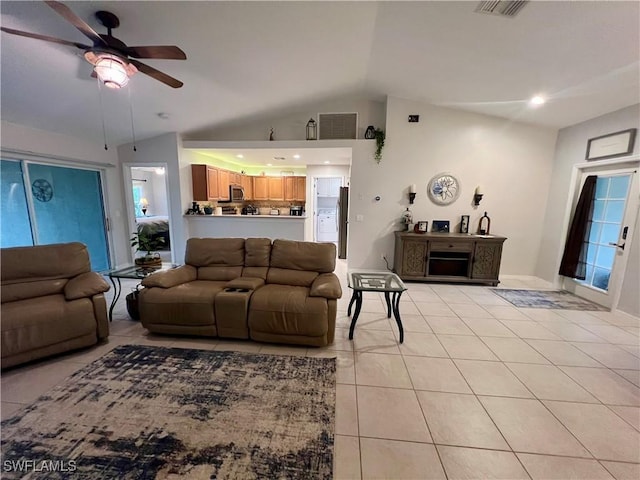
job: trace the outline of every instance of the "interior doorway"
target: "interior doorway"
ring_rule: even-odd
[[[163,262],[174,262],[174,257],[171,247],[170,201],[166,171],[166,164],[161,163],[155,164],[144,163],[146,164],[124,164],[125,193],[127,209],[127,215],[131,236],[135,233],[142,233],[152,239],[161,239],[157,251],[160,255]],[[132,250],[132,261],[136,254],[135,250]]]
[[[593,175],[597,176],[590,231],[587,241],[586,276],[585,280],[564,279],[564,289],[608,308],[615,309],[621,294],[621,289],[629,256],[629,248],[632,243],[633,230],[640,207],[637,167],[626,168],[612,167],[595,167],[581,169],[580,180],[577,185],[577,192],[581,189],[587,176]]]

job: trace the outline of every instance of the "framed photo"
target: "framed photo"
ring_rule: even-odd
[[[632,153],[637,129],[633,128],[593,138],[588,140],[586,155],[586,160],[605,159],[628,155]]]
[[[426,221],[419,221],[415,224],[414,229],[414,233],[426,233],[427,231],[428,226],[428,222]]]
[[[434,220],[432,223],[432,232],[447,233],[451,230],[449,230],[450,222],[448,221],[442,221]]]
[[[461,218],[460,229],[460,233],[464,233],[465,234],[469,233],[469,226],[470,216],[468,215],[462,215]]]

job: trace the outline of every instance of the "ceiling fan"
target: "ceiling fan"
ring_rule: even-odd
[[[38,34],[2,27],[0,29],[7,33],[75,47],[84,50],[84,58],[94,66],[94,73],[108,88],[120,88],[126,85],[132,75],[139,71],[173,88],[179,88],[183,86],[182,82],[156,69],[137,60],[137,58],[186,60],[186,55],[178,46],[128,46],[111,34],[112,30],[118,27],[120,23],[118,17],[112,13],[105,11],[98,11],[95,15],[102,25],[107,28],[107,34],[98,34],[92,28],[65,5],[57,1],[45,0],[46,4],[74,26],[93,42],[92,46]]]

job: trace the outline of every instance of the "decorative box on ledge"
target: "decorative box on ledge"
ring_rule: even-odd
[[[437,282],[468,283],[486,283],[495,286],[499,283],[499,276],[502,246],[507,237],[495,235],[481,235],[450,233],[423,233],[395,232],[395,243],[394,270],[403,280]]]

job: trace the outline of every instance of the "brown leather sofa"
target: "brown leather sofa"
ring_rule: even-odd
[[[110,289],[102,276],[91,270],[89,255],[86,246],[81,243],[71,243],[24,247],[5,248],[0,251],[1,271],[1,312],[0,320],[1,342],[1,367],[5,368],[43,357],[96,344],[99,339],[108,337],[109,329],[104,293]]]
[[[265,238],[222,238],[193,238],[188,240],[184,265],[172,270],[155,273],[141,281],[144,287],[139,294],[139,308],[141,321],[144,327],[156,333],[251,339],[264,342],[324,346],[334,341],[337,300],[342,294],[339,280],[333,272],[335,268],[336,246],[332,244],[278,240],[272,242]]]

